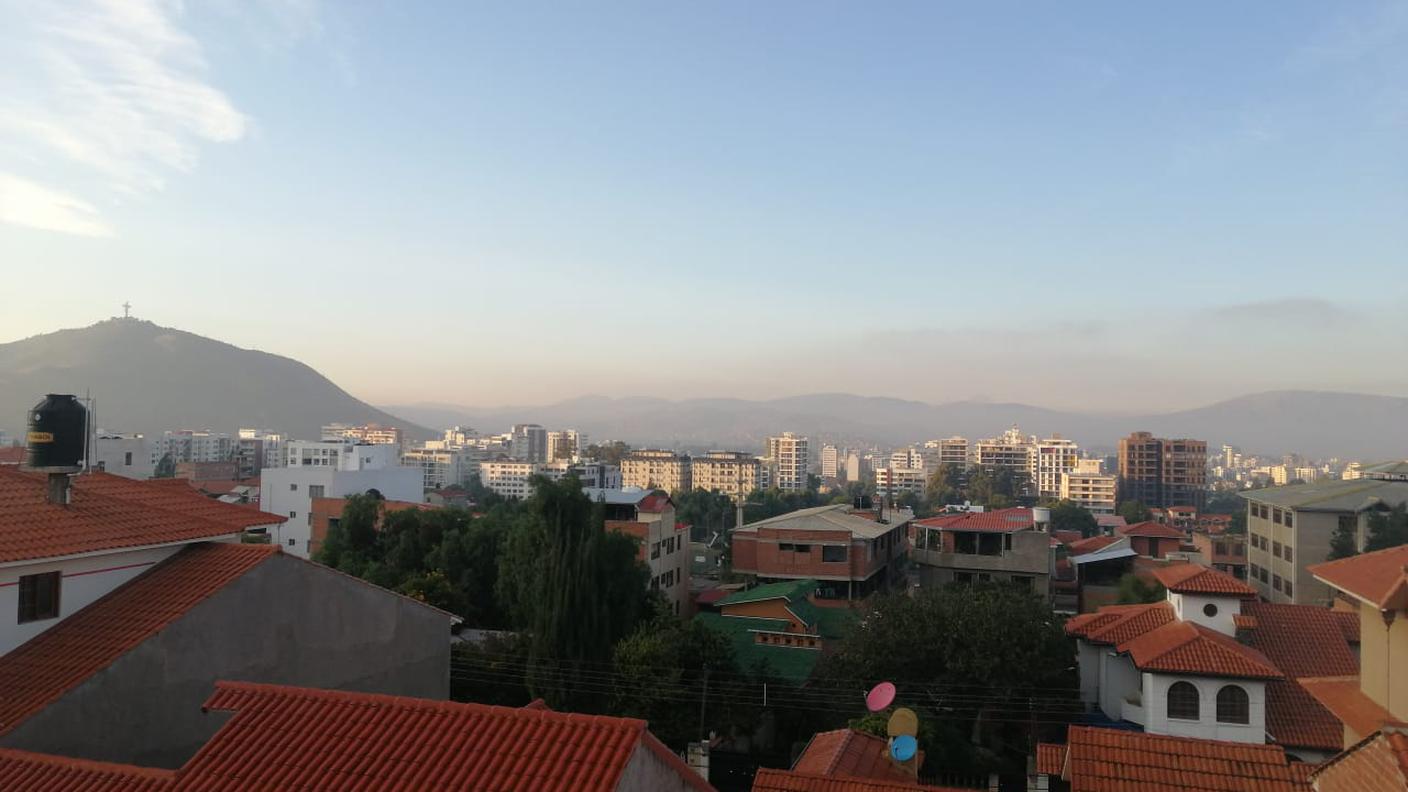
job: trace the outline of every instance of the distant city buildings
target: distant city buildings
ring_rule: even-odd
[[[691,460],[687,455],[673,451],[656,449],[642,449],[630,452],[622,459],[621,468],[623,486],[645,489],[660,489],[670,492],[685,492],[693,490]]]
[[[1116,508],[1117,480],[1113,474],[1104,474],[1102,459],[1081,459],[1076,462],[1074,469],[1061,474],[1058,499],[1070,501],[1096,514],[1113,514]]]
[[[834,480],[840,478],[844,473],[844,469],[840,450],[836,445],[827,444],[821,448],[821,465],[820,472],[823,480]]]
[[[517,424],[512,427],[510,434],[510,455],[513,459],[526,462],[542,462],[547,461],[547,430],[539,424]]]
[[[934,466],[944,464],[956,465],[961,468],[967,466],[970,461],[970,452],[969,441],[960,435],[947,438],[925,442],[926,465]]]
[[[1119,441],[1118,453],[1119,497],[1120,501],[1139,501],[1152,508],[1164,508],[1174,506],[1190,506],[1200,511],[1205,505],[1207,482],[1207,445],[1203,440],[1155,438],[1150,432],[1135,432]]]
[[[874,472],[876,495],[894,497],[904,493],[923,494],[927,485],[928,476],[926,468],[921,465],[916,467],[895,465],[893,456],[890,465],[885,467],[877,468]]]
[[[403,445],[403,433],[399,427],[383,426],[379,424],[351,425],[339,423],[333,423],[322,426],[321,439],[327,441],[349,440],[366,444],[386,444],[398,446]]]
[[[769,478],[771,485],[782,491],[804,491],[808,488],[809,438],[798,436],[791,432],[785,432],[781,435],[767,438],[767,456],[770,473]]]
[[[189,430],[165,431],[161,438],[152,448],[152,458],[154,464],[165,457],[170,457],[173,462],[210,462],[231,460],[233,453],[233,441],[229,433]]]
[[[558,431],[547,431],[545,438],[545,461],[551,462],[564,461],[576,461],[584,446],[583,437],[575,430],[570,429]]]
[[[717,492],[738,498],[745,497],[759,487],[761,464],[756,457],[745,452],[731,451],[710,451],[704,456],[692,457],[691,462],[691,476],[693,489]]]

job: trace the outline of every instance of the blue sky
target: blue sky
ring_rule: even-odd
[[[364,399],[389,402],[541,403],[579,394],[766,397],[837,390],[929,400],[988,398],[1066,407],[1182,407],[1260,389],[1294,387],[1408,394],[1408,367],[1400,365],[1408,262],[1408,2],[1127,4],[935,3],[317,3],[312,0],[34,3],[0,0],[0,268],[17,273],[66,272],[64,291],[7,298],[0,341],[98,320],[129,298],[143,318],[308,361]]]

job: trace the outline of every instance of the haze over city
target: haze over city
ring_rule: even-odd
[[[270,2],[1,4],[0,50],[0,263],[17,286],[0,317],[0,341],[93,323],[131,299],[138,317],[304,361],[371,403],[540,404],[583,394],[763,397],[838,390],[936,402],[978,398],[1078,409],[1172,410],[1267,389],[1300,388],[1405,395],[1408,369],[1400,365],[1408,226],[1408,8],[1403,2],[1150,7],[896,4],[882,8],[812,3],[594,6],[430,4],[362,5]]]

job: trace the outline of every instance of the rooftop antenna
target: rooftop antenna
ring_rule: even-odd
[[[130,315],[130,301],[125,301],[122,305],[124,312],[124,318],[127,319],[131,318]]]

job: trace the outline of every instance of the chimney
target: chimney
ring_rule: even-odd
[[[68,473],[51,472],[47,476],[47,488],[46,499],[47,503],[67,507],[71,501],[71,479]]]

